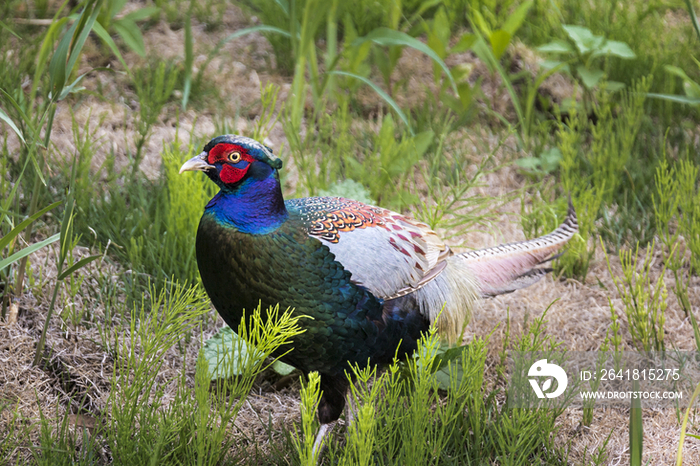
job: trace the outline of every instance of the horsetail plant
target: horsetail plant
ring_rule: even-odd
[[[641,263],[639,259],[639,243],[633,254],[631,250],[620,250],[619,256],[622,267],[623,276],[619,278],[613,273],[607,253],[605,255],[608,269],[620,297],[623,303],[628,320],[630,332],[633,340],[638,347],[645,352],[665,350],[664,331],[667,291],[663,279],[666,268],[665,264],[655,285],[652,281],[651,272],[653,264],[654,242],[648,247]]]
[[[303,384],[300,392],[301,402],[301,415],[302,421],[301,428],[303,437],[299,435],[293,436],[293,442],[299,456],[300,462],[302,466],[316,466],[318,462],[317,459],[322,448],[325,442],[322,441],[318,448],[314,448],[314,441],[318,424],[316,417],[316,413],[321,396],[320,385],[320,375],[316,371],[309,373],[307,384]]]

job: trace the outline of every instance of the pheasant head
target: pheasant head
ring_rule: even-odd
[[[213,139],[206,145],[201,153],[184,163],[179,172],[198,170],[202,171],[224,191],[235,190],[244,184],[266,179],[272,176],[276,177],[276,171],[282,167],[282,161],[274,156],[271,149],[250,138],[236,135],[223,135]]]
[[[183,164],[179,173],[187,171],[202,171],[220,188],[220,192],[206,205],[205,213],[213,215],[220,224],[250,234],[265,234],[274,230],[288,218],[280,185],[278,171],[282,166],[282,161],[273,155],[271,149],[250,138],[236,135],[223,135],[212,139],[204,148],[202,152]]]

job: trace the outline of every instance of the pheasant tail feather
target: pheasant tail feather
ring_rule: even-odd
[[[471,273],[479,279],[481,295],[487,297],[511,292],[528,286],[536,282],[552,269],[535,267],[558,257],[557,251],[578,232],[578,225],[576,213],[570,200],[567,216],[562,224],[550,234],[531,240],[506,244],[484,249],[467,252],[456,256]]]

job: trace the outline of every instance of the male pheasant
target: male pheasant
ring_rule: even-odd
[[[179,171],[202,170],[221,190],[206,206],[197,231],[196,254],[203,285],[218,312],[230,327],[237,329],[244,309],[277,305],[295,308],[297,313],[314,317],[300,321],[306,330],[293,341],[293,349],[282,360],[305,372],[318,371],[321,376],[322,397],[317,411],[322,427],[316,445],[342,413],[349,384],[345,374],[350,364],[387,364],[397,353],[401,356],[413,352],[422,333],[435,321],[440,332],[452,340],[460,333],[476,299],[509,292],[533,284],[549,270],[535,267],[547,260],[578,231],[576,215],[571,207],[563,224],[550,234],[536,239],[458,254],[454,254],[427,225],[389,210],[338,197],[316,197],[284,201],[277,172],[283,163],[272,154],[272,150],[249,138],[226,134],[212,139],[200,154],[186,162]]]

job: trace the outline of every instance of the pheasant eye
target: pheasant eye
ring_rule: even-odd
[[[239,162],[241,159],[242,158],[241,153],[236,151],[237,152],[232,152],[228,157],[230,162],[235,163]]]

